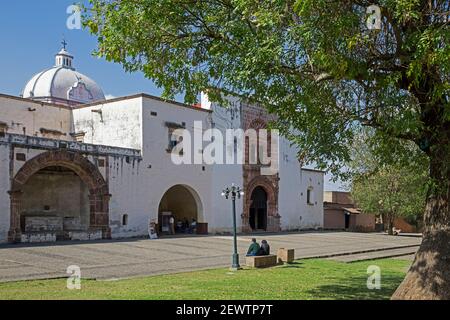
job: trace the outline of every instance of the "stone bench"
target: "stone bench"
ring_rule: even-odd
[[[277,265],[277,256],[275,255],[268,255],[264,256],[247,256],[246,259],[246,264],[248,267],[259,268],[271,267]]]
[[[294,249],[290,249],[280,248],[277,253],[277,258],[279,263],[291,263],[294,261],[295,257],[295,251]]]

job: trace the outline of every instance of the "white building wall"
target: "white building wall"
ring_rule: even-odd
[[[137,149],[141,150],[143,160],[127,163],[122,159],[111,159],[109,166],[109,181],[111,197],[110,206],[110,220],[113,238],[147,235],[148,229],[148,224],[152,219],[157,220],[160,201],[166,192],[175,185],[184,185],[192,189],[201,203],[202,215],[198,217],[198,222],[207,222],[210,226],[210,230],[214,229],[213,214],[211,207],[211,167],[201,164],[189,164],[175,165],[171,159],[171,154],[167,152],[169,144],[169,129],[166,122],[184,124],[193,136],[194,121],[201,121],[204,131],[211,126],[211,113],[201,109],[188,107],[181,104],[166,102],[143,95],[137,97],[93,105],[74,110],[74,119],[77,132],[82,131],[86,132],[85,142],[90,143]],[[128,225],[122,226],[122,219],[124,214],[128,214]]]
[[[122,238],[147,235],[148,221],[150,214],[145,206],[145,201],[143,201],[141,189],[144,187],[141,178],[142,172],[144,169],[141,161],[132,160],[128,164],[125,158],[121,157],[109,157],[109,189],[111,196],[109,207],[110,226],[113,238]],[[128,214],[128,224],[123,226],[123,216]]]
[[[323,206],[323,197],[324,177],[324,173],[319,171],[303,169],[301,172],[301,177],[302,193],[301,198],[302,210],[301,208],[303,222],[302,227],[303,229],[318,228],[323,228],[323,213],[324,215]],[[307,204],[307,190],[312,188],[312,204]],[[306,220],[309,223],[305,223]]]
[[[9,166],[10,150],[9,145],[0,143],[0,243],[4,243],[7,242],[8,233],[10,224],[10,201],[8,192],[10,189],[10,171]]]
[[[280,160],[279,203],[279,212],[281,216],[281,226],[283,230],[291,230],[314,229],[323,228],[323,193],[324,173],[317,171],[302,170],[297,159],[297,153],[294,147],[290,147],[290,142],[284,138],[280,138]],[[312,204],[307,204],[307,193],[309,188],[312,189]]]
[[[214,224],[216,227],[214,231],[218,233],[228,233],[233,231],[232,212],[232,204],[230,198],[228,200],[221,196],[222,191],[234,183],[238,186],[243,187],[243,168],[242,164],[230,164],[216,165],[212,167],[212,192],[211,196]],[[213,119],[214,127],[222,132],[224,139],[224,150],[226,150],[226,129],[239,129],[242,127],[241,122],[242,111],[240,107],[231,111],[236,105],[230,108],[224,108],[217,104],[210,103],[205,95],[202,95],[202,107],[213,110]],[[236,201],[236,217],[238,230],[241,228],[242,222],[241,216],[243,212],[244,203],[242,199]],[[232,102],[238,102],[238,99],[233,99]]]
[[[71,111],[68,107],[51,105],[49,104],[36,102],[29,100],[0,94],[0,122],[6,123],[8,127],[6,132],[13,134],[24,134],[30,136],[53,138],[57,138],[63,140],[73,140],[70,134],[73,130]],[[41,129],[60,131],[64,135],[57,135],[41,133]]]
[[[184,123],[186,129],[192,134],[192,152],[200,152],[200,150],[194,150],[194,122],[197,121],[202,124],[203,131],[210,127],[212,114],[201,109],[188,107],[179,104],[166,102],[149,98],[143,98],[143,147],[142,151],[143,159],[140,181],[139,194],[146,219],[157,219],[160,201],[166,192],[175,185],[184,185],[192,189],[201,203],[201,214],[198,218],[198,222],[209,224],[210,231],[214,228],[213,213],[211,206],[211,167],[203,164],[185,164],[177,165],[172,162],[171,153],[167,152],[169,144],[169,129],[166,124],[168,122],[182,125]]]
[[[125,148],[138,149],[142,149],[142,97],[136,96],[135,98],[125,99],[117,99],[97,104],[79,108],[73,110],[73,119],[76,133],[85,132],[84,143],[97,144]]]

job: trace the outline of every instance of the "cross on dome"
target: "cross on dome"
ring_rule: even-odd
[[[62,48],[60,51],[56,56],[55,61],[55,66],[57,67],[61,67],[65,68],[74,69],[72,64],[74,57],[66,50],[67,46],[67,43],[65,39],[60,43],[62,44]]]

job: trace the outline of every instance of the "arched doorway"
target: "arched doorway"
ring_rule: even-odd
[[[41,236],[50,234],[55,235],[60,239],[83,238],[82,232],[88,235],[87,240],[95,236],[102,238],[110,238],[109,217],[109,201],[110,197],[107,183],[96,167],[81,154],[67,151],[49,151],[41,154],[25,163],[13,179],[10,194],[11,206],[11,218],[9,236],[9,242],[22,242],[22,234],[29,234]]]
[[[158,213],[158,222],[159,232],[166,234],[172,233],[171,232],[169,223],[170,217],[174,217],[176,227],[181,221],[181,228],[178,226],[175,231],[178,233],[185,233],[189,232],[189,227],[194,219],[197,223],[202,222],[203,210],[202,204],[200,198],[194,189],[185,185],[175,185],[166,191],[160,201]]]
[[[267,193],[262,187],[258,186],[254,190],[251,196],[251,203],[249,217],[249,225],[253,231],[267,231],[267,212],[268,214],[267,207],[268,209],[267,202]]]
[[[278,232],[281,230],[281,226],[280,222],[281,218],[278,212],[278,189],[270,177],[264,176],[258,176],[253,179],[245,186],[244,203],[242,218],[242,232],[264,231],[271,232]]]

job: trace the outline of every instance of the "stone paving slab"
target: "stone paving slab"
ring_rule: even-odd
[[[80,266],[83,277],[105,280],[183,272],[230,266],[233,240],[232,236],[195,236],[191,237],[162,238],[157,240],[137,239],[111,241],[59,243],[47,245],[0,245],[0,282],[36,279],[58,278],[67,276],[66,270],[69,265],[76,265]],[[266,239],[271,246],[272,251],[276,252],[278,248],[288,248],[295,249],[295,255],[296,259],[304,258],[325,257],[338,254],[345,255],[370,251],[396,249],[413,246],[417,246],[421,243],[421,239],[416,237],[396,237],[374,233],[369,234],[361,233],[333,232],[303,232],[295,233],[252,235],[239,235],[238,244],[241,261],[244,265],[245,254],[252,237],[256,237],[258,241]]]

